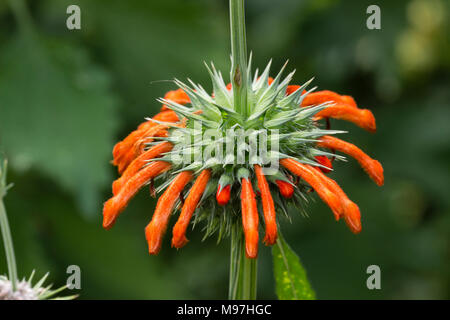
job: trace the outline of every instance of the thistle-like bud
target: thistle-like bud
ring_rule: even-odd
[[[66,289],[66,285],[57,289],[51,289],[52,285],[43,285],[49,274],[50,273],[46,273],[35,285],[32,284],[32,280],[34,275],[34,270],[28,280],[24,279],[17,281],[16,286],[16,290],[14,290],[11,281],[6,277],[0,275],[0,300],[70,300],[75,299],[77,295],[61,297],[56,297],[54,296],[63,290]]]

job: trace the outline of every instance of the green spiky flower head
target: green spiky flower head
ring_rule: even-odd
[[[343,132],[320,128],[313,118],[317,113],[330,105],[328,102],[304,108],[299,107],[304,99],[314,88],[307,90],[312,79],[297,87],[295,91],[287,93],[289,85],[294,75],[295,71],[283,77],[284,66],[274,79],[270,77],[271,61],[261,74],[251,72],[251,57],[246,75],[249,85],[247,91],[247,106],[238,110],[232,86],[225,84],[222,74],[212,65],[206,66],[212,80],[213,94],[209,94],[203,87],[188,79],[189,85],[175,79],[177,86],[187,94],[191,104],[187,106],[168,99],[157,100],[176,112],[185,125],[181,127],[177,124],[150,119],[147,120],[170,127],[168,137],[152,137],[153,141],[147,145],[151,147],[167,140],[175,146],[171,151],[150,161],[166,161],[172,164],[171,169],[160,178],[166,181],[157,188],[158,193],[168,187],[173,181],[175,174],[185,171],[193,171],[195,176],[206,169],[211,170],[211,178],[202,197],[202,210],[195,217],[195,221],[207,219],[206,236],[220,229],[219,240],[235,221],[239,221],[241,205],[239,192],[231,192],[229,199],[220,204],[220,195],[222,190],[227,187],[232,190],[239,190],[242,177],[238,173],[242,168],[246,169],[250,178],[255,176],[254,169],[256,164],[263,167],[265,175],[271,183],[270,188],[277,189],[276,181],[282,181],[293,186],[293,195],[288,199],[274,192],[275,207],[288,217],[287,207],[290,203],[302,210],[309,188],[301,184],[294,185],[291,175],[284,169],[279,167],[279,160],[283,158],[292,158],[302,163],[323,167],[321,163],[316,162],[316,156],[335,156],[316,147],[316,142],[319,137]],[[254,181],[254,189],[259,192],[257,183]]]

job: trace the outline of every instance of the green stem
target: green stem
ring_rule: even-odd
[[[242,230],[242,226],[238,223],[234,224],[231,236],[230,273],[229,294],[229,300],[255,300],[257,295],[257,259],[248,259],[245,254],[245,242]]]
[[[245,16],[244,0],[230,0],[230,18],[231,40],[232,58],[231,81],[233,87],[234,101],[236,111],[245,117],[248,115],[247,106],[247,90],[248,86],[247,67],[247,48],[246,39]]]
[[[0,227],[3,239],[4,244],[8,270],[9,275],[9,279],[12,284],[12,290],[15,291],[17,284],[17,269],[14,251],[12,239],[9,225],[5,207],[3,202],[3,198],[6,194],[6,160],[4,163],[0,163]]]

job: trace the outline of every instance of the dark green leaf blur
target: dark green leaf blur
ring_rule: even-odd
[[[5,200],[11,225],[20,277],[28,276],[34,268],[40,277],[49,270],[56,286],[65,284],[69,264],[81,267],[80,299],[227,299],[229,244],[226,239],[218,244],[214,237],[202,242],[201,225],[188,232],[189,244],[181,250],[170,248],[169,232],[158,257],[149,257],[143,229],[151,219],[155,201],[145,189],[132,201],[113,229],[107,232],[101,228],[102,204],[111,195],[111,183],[117,174],[110,163],[112,146],[146,118],[155,114],[161,106],[154,100],[175,87],[169,80],[190,78],[211,89],[203,61],[212,61],[228,76],[230,61],[228,3],[224,0],[104,0],[35,0],[11,7],[12,1],[0,0],[0,150],[10,159],[9,181],[15,183]],[[366,8],[373,2],[365,0],[247,0],[248,45],[260,69],[273,57],[275,71],[289,58],[288,69],[296,69],[295,81],[300,84],[315,76],[314,86],[354,96],[360,107],[370,108],[376,116],[378,133],[371,134],[343,121],[331,121],[332,127],[350,131],[344,139],[356,144],[384,165],[386,186],[376,187],[354,160],[337,163],[331,175],[361,208],[363,232],[355,237],[342,222],[337,223],[329,209],[318,199],[308,205],[308,218],[292,211],[292,222],[281,220],[285,240],[300,257],[318,299],[450,299],[450,3],[444,0],[420,0],[376,1],[381,9],[381,30],[368,30]],[[276,299],[270,249],[260,245],[258,298]],[[81,30],[68,30],[66,9],[72,3],[81,7]],[[379,265],[381,270],[381,290],[369,290],[366,285],[369,265]],[[3,247],[0,251],[0,274],[7,273]]]

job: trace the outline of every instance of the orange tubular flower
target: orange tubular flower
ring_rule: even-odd
[[[169,169],[171,165],[167,162],[161,161],[156,161],[141,170],[137,173],[124,184],[119,193],[105,203],[103,211],[103,227],[106,229],[110,229],[113,225],[117,217],[125,208],[131,199],[143,185],[147,184],[150,180]]]
[[[318,113],[317,114],[315,119],[319,120],[322,118],[332,118],[349,121],[364,129],[372,132],[376,132],[376,126],[375,119],[371,111],[366,109],[359,109],[354,107],[347,104],[337,104],[328,107]]]
[[[124,155],[122,159],[118,165],[118,171],[121,175],[133,161],[136,157],[143,153],[145,144],[153,141],[152,139],[144,138],[148,136],[157,137],[165,136],[167,134],[166,127],[162,125],[157,125],[150,127],[142,133],[140,136]]]
[[[188,241],[185,235],[186,234],[186,230],[193,214],[196,209],[201,197],[205,190],[211,175],[211,169],[204,169],[201,173],[195,182],[190,191],[189,195],[184,203],[178,220],[173,229],[172,246],[178,248],[183,247]]]
[[[136,146],[139,142],[144,140],[149,137],[158,136],[158,131],[160,136],[165,134],[159,125],[155,122],[151,121],[147,121],[138,126],[137,130],[131,133],[122,141],[116,144],[113,150],[113,164],[118,167],[119,174],[121,174],[134,159],[142,149]],[[153,119],[158,121],[167,122],[177,122],[179,120],[175,112],[169,110],[158,113]],[[153,131],[151,130],[156,127],[157,127],[161,130]],[[148,139],[147,142],[151,142]]]
[[[113,195],[117,195],[117,194],[125,183],[130,179],[144,167],[144,165],[148,163],[148,161],[159,156],[164,153],[172,150],[173,146],[170,142],[163,142],[154,146],[133,160],[124,172],[120,178],[113,182]]]
[[[301,87],[298,85],[289,85],[286,90],[286,95],[290,95],[299,89]]]
[[[358,161],[361,166],[366,172],[374,181],[378,186],[382,186],[384,184],[384,180],[383,167],[378,161],[371,158],[356,146],[352,144],[331,136],[323,136],[318,144],[318,146],[325,148],[332,149],[342,152],[352,157]]]
[[[169,100],[182,105],[186,105],[186,104],[190,103],[190,99],[186,92],[180,88],[176,90],[170,91],[165,95],[164,99]],[[165,111],[170,109],[165,105],[164,104],[160,111]]]
[[[344,103],[357,108],[357,106],[356,102],[353,97],[344,95],[343,95],[341,96],[340,97],[341,101]]]
[[[305,97],[305,98],[302,102],[302,107],[317,105],[328,102],[332,101],[337,103],[342,102],[342,96],[334,92],[326,90],[322,91],[320,91],[311,93]]]
[[[217,202],[220,206],[224,206],[229,203],[231,190],[231,185],[227,185],[224,187],[222,187],[219,183],[216,195],[216,197]]]
[[[311,170],[308,166],[301,163],[293,159],[287,158],[281,160],[280,163],[287,169],[294,174],[298,176],[307,182],[317,193],[320,197],[331,209],[335,216],[337,221],[343,212],[343,209],[340,200],[336,194],[329,189],[322,179],[317,176],[316,170]]]
[[[315,158],[318,163],[324,167],[316,167],[325,174],[331,172],[333,167],[332,168],[332,163],[330,159],[328,157],[324,156],[316,156]],[[325,166],[327,168],[324,168]]]
[[[150,254],[157,254],[161,248],[162,238],[166,230],[170,215],[174,208],[175,204],[184,188],[190,181],[193,176],[191,171],[184,171],[177,175],[174,180],[159,199],[151,221],[145,230],[147,240]]]
[[[169,122],[178,122],[179,120],[178,116],[176,114],[173,110],[166,110],[168,111],[163,111],[154,116],[153,119],[158,121]],[[152,123],[155,123],[153,122],[149,121]]]
[[[344,192],[336,182],[323,174],[323,172],[319,170],[314,170],[315,167],[308,165],[305,166],[310,169],[326,186],[329,190],[335,194],[340,200],[342,209],[342,213],[339,217],[343,216],[348,226],[353,233],[359,233],[361,230],[361,221],[360,212],[358,206],[350,200]]]
[[[334,92],[325,90],[308,94],[302,102],[301,106],[304,107],[322,104],[328,102],[333,102],[334,104],[317,113],[315,119],[319,120],[323,118],[332,118],[349,121],[364,129],[372,132],[376,132],[376,126],[375,119],[371,111],[366,109],[359,109],[356,104],[353,98],[349,96],[342,96]]]
[[[255,165],[254,167],[258,183],[258,187],[260,191],[263,208],[264,217],[266,229],[266,233],[264,238],[264,242],[268,245],[272,245],[276,242],[277,236],[277,231],[276,216],[274,204],[267,181],[263,173],[261,166]]]
[[[259,239],[258,228],[259,221],[256,201],[254,192],[251,183],[248,178],[243,177],[241,180],[242,187],[241,190],[241,203],[242,223],[244,231],[245,239],[245,244],[246,254],[247,258],[256,258],[258,253],[258,243]]]
[[[275,180],[275,182],[277,185],[279,189],[280,193],[284,198],[288,199],[292,198],[292,197],[294,193],[294,189],[293,185],[285,181],[281,180]]]

